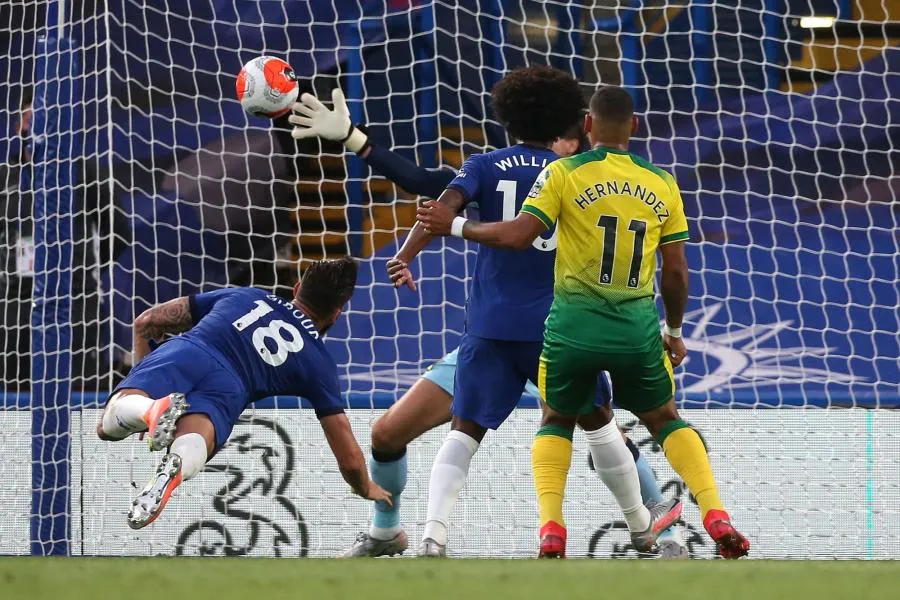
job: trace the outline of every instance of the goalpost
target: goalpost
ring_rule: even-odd
[[[415,201],[333,143],[294,143],[284,119],[273,122],[245,116],[233,92],[241,63],[263,53],[288,59],[306,90],[326,100],[334,84],[344,88],[354,120],[367,124],[373,140],[429,167],[458,165],[465,156],[509,143],[489,109],[489,90],[510,68],[549,63],[577,75],[587,93],[600,82],[621,83],[634,95],[642,120],[632,151],[673,173],[681,188],[690,225],[691,294],[685,327],[690,359],[678,375],[678,395],[685,417],[703,432],[726,505],[753,543],[752,557],[900,558],[897,464],[900,460],[900,342],[898,236],[900,73],[900,13],[886,0],[571,1],[493,0],[469,4],[433,0],[341,3],[127,0],[29,1],[0,9],[0,66],[4,73],[4,223],[0,239],[1,326],[0,437],[8,453],[0,472],[0,554],[334,556],[367,526],[370,507],[345,487],[312,413],[296,398],[266,399],[247,411],[228,444],[171,502],[158,522],[136,533],[123,518],[131,497],[157,464],[142,442],[102,443],[93,431],[107,394],[130,366],[130,320],[155,302],[228,285],[254,285],[284,293],[310,259],[352,254],[362,262],[359,289],[327,342],[340,367],[355,432],[367,448],[369,425],[432,363],[459,343],[474,248],[458,240],[436,242],[413,265],[420,292],[394,291],[383,268],[414,219]],[[508,423],[485,438],[454,516],[449,549],[456,556],[524,557],[534,555],[538,529],[528,453],[539,413],[527,397]],[[571,556],[633,556],[612,499],[588,469],[584,444],[577,438],[566,504]],[[430,467],[445,430],[440,428],[410,446],[410,480],[402,499],[402,522],[414,540],[422,532]],[[687,494],[653,441],[629,414],[619,415],[671,494]],[[713,556],[695,505],[687,501],[685,520],[690,548],[696,557]],[[821,30],[801,25],[806,16],[836,17]]]

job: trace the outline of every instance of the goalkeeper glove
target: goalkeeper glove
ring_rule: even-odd
[[[296,139],[303,139],[316,136],[329,140],[342,142],[349,151],[360,153],[370,146],[367,134],[351,122],[347,105],[342,91],[339,87],[332,90],[333,109],[329,109],[310,93],[304,93],[299,101],[292,106],[293,113],[289,118],[289,122],[294,125],[291,136]]]

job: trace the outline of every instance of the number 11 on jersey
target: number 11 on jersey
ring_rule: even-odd
[[[618,216],[604,215],[599,218],[597,226],[603,229],[603,251],[601,261],[601,265],[598,282],[604,285],[609,285],[612,281],[616,249]],[[640,272],[643,259],[643,246],[647,225],[645,221],[639,220],[632,220],[629,225],[628,230],[634,232],[634,240],[628,277],[626,283],[627,287],[634,288],[639,287]]]

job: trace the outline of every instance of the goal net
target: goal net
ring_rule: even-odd
[[[900,385],[898,219],[899,11],[887,0],[554,1],[510,0],[470,3],[425,0],[272,2],[124,0],[30,1],[0,6],[0,66],[3,73],[3,225],[0,231],[0,315],[0,439],[7,451],[0,494],[0,554],[334,556],[368,525],[370,504],[349,495],[312,412],[297,398],[267,399],[248,409],[229,441],[198,477],[182,487],[159,521],[134,533],[123,518],[133,494],[153,472],[156,459],[139,440],[101,443],[93,432],[108,393],[131,367],[131,319],[149,306],[178,296],[231,285],[252,285],[286,294],[308,261],[351,254],[360,260],[360,286],[327,343],[339,365],[353,428],[367,450],[370,424],[460,338],[474,248],[457,240],[434,242],[412,266],[420,290],[393,290],[384,268],[412,224],[417,200],[332,142],[293,141],[285,118],[270,121],[246,116],[235,98],[234,79],[243,62],[262,54],[286,58],[307,90],[326,100],[335,84],[344,88],[354,120],[367,124],[372,140],[428,167],[458,167],[466,156],[510,143],[489,109],[489,90],[510,68],[548,63],[576,74],[588,95],[599,82],[626,85],[642,118],[631,150],[674,174],[684,197],[690,228],[691,291],[685,327],[690,357],[677,376],[682,415],[703,432],[722,494],[735,522],[752,540],[754,558],[900,558],[897,464],[900,460]],[[510,420],[484,439],[453,517],[450,546],[453,556],[532,556],[536,547],[538,521],[528,454],[539,416],[534,398],[525,398]],[[585,443],[577,436],[566,506],[570,556],[634,556],[613,499],[587,467]],[[695,557],[714,556],[697,509],[646,430],[623,412],[619,417],[657,472],[665,493],[684,495],[686,538]],[[422,532],[431,462],[447,429],[439,428],[409,446],[409,483],[402,497],[402,522],[414,541]]]

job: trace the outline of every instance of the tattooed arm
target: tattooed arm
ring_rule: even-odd
[[[133,329],[133,363],[137,365],[150,351],[149,340],[162,341],[166,334],[177,334],[189,330],[193,325],[189,298],[184,296],[153,307],[145,311],[134,320]]]

